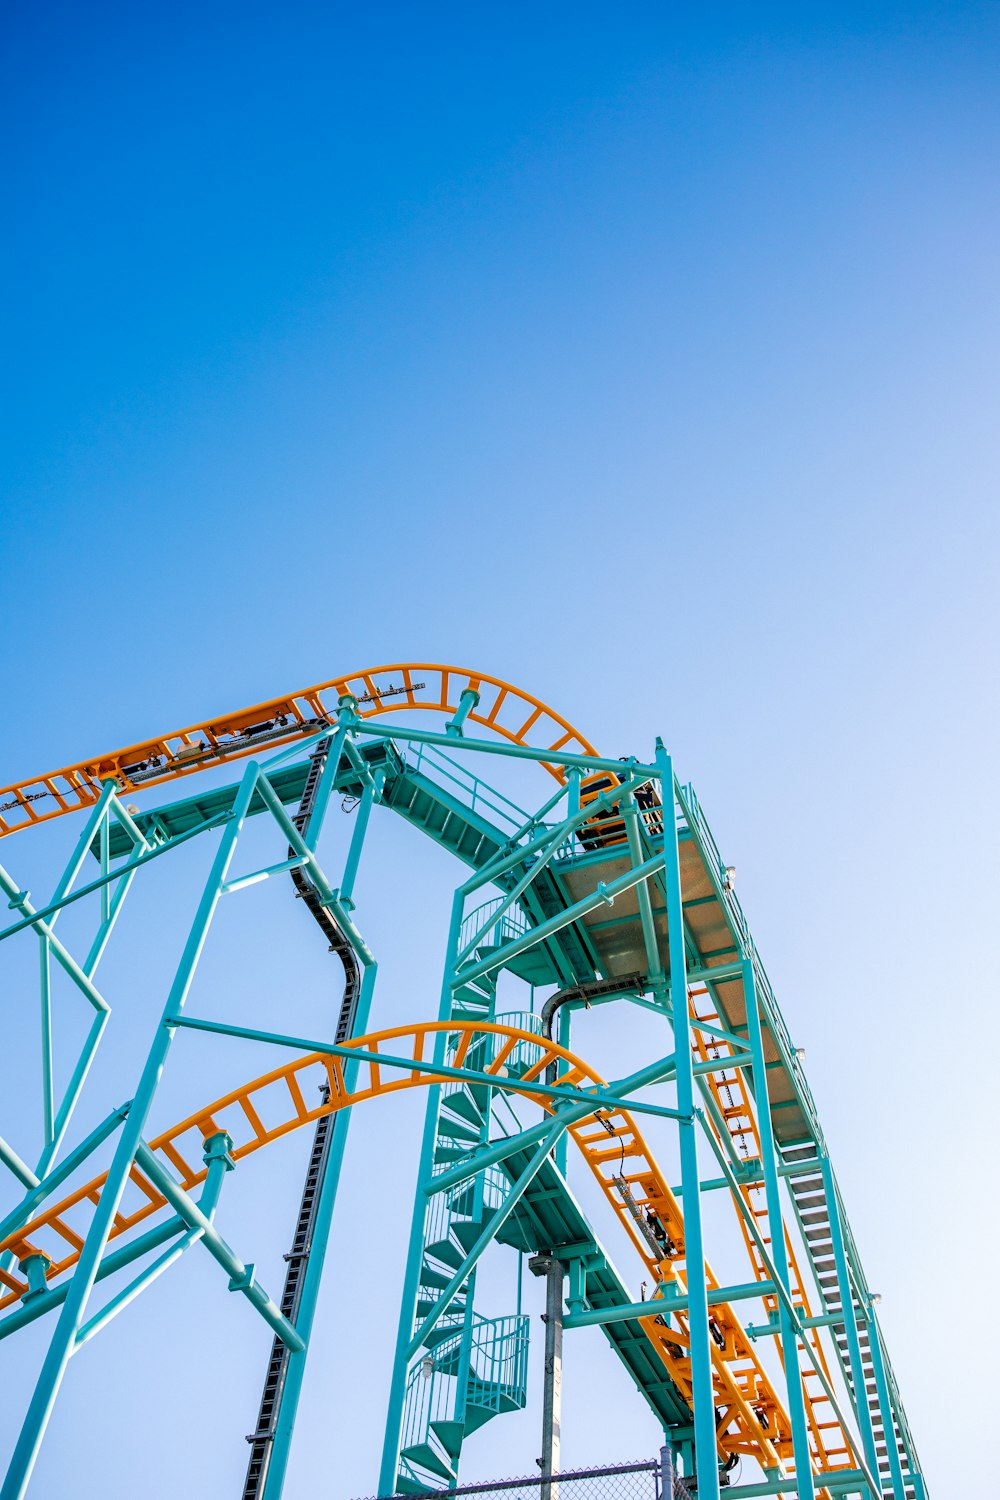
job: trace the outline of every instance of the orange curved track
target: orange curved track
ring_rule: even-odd
[[[448,1033],[448,1065],[496,1075],[498,1087],[521,1094],[551,1114],[558,1101],[531,1088],[554,1064],[557,1084],[598,1088],[605,1080],[576,1055],[528,1030],[478,1020],[435,1022],[395,1028],[355,1039],[345,1045],[361,1054],[358,1080],[348,1088],[342,1058],[319,1053],[301,1055],[192,1114],[151,1141],[150,1146],[189,1192],[206,1178],[200,1155],[205,1139],[223,1130],[233,1139],[232,1156],[237,1161],[308,1123],[369,1099],[441,1081],[439,1076],[418,1068],[436,1034]],[[598,1105],[593,1113],[571,1125],[568,1131],[654,1281],[684,1293],[687,1283],[682,1212],[668,1182],[628,1110]],[[711,1310],[717,1336],[711,1353],[721,1455],[751,1455],[770,1468],[792,1459],[790,1419],[733,1307],[716,1303]],[[106,1177],[102,1175],[42,1210],[0,1242],[0,1251],[12,1250],[19,1260],[38,1252],[49,1258],[48,1280],[55,1280],[75,1264],[83,1244],[88,1213],[98,1201]],[[687,1314],[678,1311],[672,1324],[654,1315],[638,1321],[679,1390],[690,1402],[692,1394]],[[164,1197],[135,1165],[130,1175],[136,1202],[116,1215],[110,1238],[125,1234],[167,1207]],[[814,1432],[811,1445],[816,1469],[830,1473],[849,1464],[853,1442],[833,1443]],[[658,1261],[636,1226],[635,1207],[653,1209],[667,1232],[669,1249]],[[18,1301],[28,1287],[20,1278],[0,1272],[0,1309]],[[320,1081],[327,1084],[330,1098],[309,1109],[304,1090]],[[407,1070],[377,1062],[380,1053],[419,1065]],[[705,1266],[710,1289],[721,1285],[710,1266]]]
[[[70,765],[55,771],[0,787],[0,837],[97,802],[103,781],[114,780],[121,792],[135,791],[253,754],[258,749],[272,750],[305,737],[334,719],[340,698],[350,694],[362,719],[403,710],[423,710],[454,715],[466,689],[479,695],[466,720],[517,744],[539,750],[565,750],[584,755],[597,755],[596,749],[563,717],[534,696],[498,678],[459,667],[426,663],[398,663],[358,671]],[[560,768],[548,764],[547,768],[558,781],[564,778]]]

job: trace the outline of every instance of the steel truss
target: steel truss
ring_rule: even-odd
[[[475,1306],[478,1261],[497,1242],[540,1256],[561,1330],[599,1325],[662,1424],[669,1462],[704,1497],[774,1495],[926,1498],[926,1487],[811,1094],[730,879],[692,788],[681,784],[660,740],[649,762],[607,760],[546,705],[493,677],[420,663],[359,673],[7,788],[0,835],[79,809],[86,819],[50,901],[40,906],[0,867],[0,884],[16,917],[0,936],[34,938],[40,951],[42,1145],[31,1166],[2,1138],[0,1156],[20,1194],[0,1223],[0,1341],[51,1312],[53,1331],[0,1496],[21,1500],[72,1357],[186,1253],[201,1244],[287,1351],[281,1394],[260,1484],[265,1500],[281,1496],[353,1107],[386,1094],[423,1086],[427,1103],[383,1453],[382,1494],[456,1486],[462,1446],[481,1424],[525,1403],[527,1320],[519,1313],[489,1320]],[[189,989],[222,898],[286,871],[298,871],[353,953],[362,974],[351,1039],[301,1038],[188,1014]],[[195,838],[216,842],[210,870],[132,1098],[68,1151],[74,1114],[112,1010],[95,977],[128,893],[147,865]],[[373,807],[397,810],[473,869],[454,894],[436,1019],[386,1031],[368,1030],[378,966],[355,920],[354,886]],[[293,1322],[216,1227],[225,1176],[276,1138],[329,1119]],[[291,1060],[147,1138],[159,1082],[179,1030],[227,1035],[287,1048]],[[607,1082],[569,1048],[572,1013],[589,1004],[643,1005],[664,1020],[664,1053],[630,1076]],[[592,1175],[654,1289],[636,1300],[614,1268],[566,1184],[571,1161]],[[721,1189],[731,1196],[754,1279],[721,1286],[706,1257],[702,1196]],[[67,1087],[57,1099],[53,1079],[52,963],[65,972],[93,1016]],[[476,755],[534,761],[551,772],[557,787],[534,815],[527,815],[468,769]],[[139,814],[122,797],[237,758],[247,761],[239,783]],[[347,791],[360,805],[338,885],[329,879],[317,851],[333,794]],[[270,817],[288,846],[288,858],[242,876],[229,874],[245,822]],[[85,957],[74,957],[55,930],[64,908],[89,896],[97,900],[97,927]],[[497,1015],[496,979],[503,970],[550,994],[541,1014]],[[672,1189],[638,1127],[643,1116],[676,1129],[681,1182]],[[381,716],[419,708],[448,715],[444,732],[381,723]],[[302,828],[287,807],[302,795],[311,764],[310,817]],[[737,1459],[753,1460],[759,1479],[728,1485]],[[109,1169],[84,1181],[90,1160],[113,1140]],[[97,1283],[131,1272],[95,1310]],[[721,1173],[703,1180],[698,1141]],[[273,1104],[267,1125],[254,1101],[266,1089]],[[528,1126],[512,1107],[519,1102],[542,1113]],[[558,1396],[546,1387],[550,1440]],[[325,1092],[314,1106],[306,1083],[320,1079]],[[543,1474],[543,1494],[555,1500],[557,1482]],[[89,855],[100,874],[81,880]],[[141,1201],[123,1208],[131,1184]]]

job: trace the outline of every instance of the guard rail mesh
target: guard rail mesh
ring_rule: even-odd
[[[408,1496],[406,1500],[460,1500],[464,1497],[480,1497],[484,1500],[696,1500],[679,1475],[672,1475],[672,1494],[664,1491],[664,1472],[658,1459],[594,1468],[561,1471],[556,1475],[544,1477],[539,1474],[502,1479],[444,1490],[429,1490],[420,1496]]]

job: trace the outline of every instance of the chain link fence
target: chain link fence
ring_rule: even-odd
[[[408,1496],[406,1500],[460,1500],[464,1497],[480,1497],[484,1500],[696,1500],[681,1478],[658,1459],[596,1468],[570,1470],[549,1476],[536,1475],[503,1479],[445,1490],[429,1490],[418,1496]]]

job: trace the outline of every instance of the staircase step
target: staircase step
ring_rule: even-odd
[[[453,1484],[457,1477],[455,1472],[429,1443],[424,1442],[403,1449],[401,1456],[411,1464],[415,1464],[435,1474]]]
[[[420,1282],[422,1287],[432,1288],[436,1290],[442,1290],[449,1284],[450,1278],[443,1273],[430,1266],[425,1261],[421,1269]]]
[[[486,1407],[472,1401],[466,1403],[464,1422],[466,1436],[470,1435],[494,1417],[498,1413],[491,1407]]]
[[[452,1223],[452,1233],[461,1244],[466,1254],[470,1251],[480,1236],[485,1226],[486,1220],[473,1220],[457,1220]],[[456,1264],[460,1264],[460,1259]]]
[[[458,1141],[464,1141],[468,1143],[475,1143],[479,1140],[480,1129],[474,1126],[441,1111],[437,1125],[437,1134],[439,1139],[443,1138]]]
[[[417,1304],[417,1317],[422,1320],[434,1309],[439,1299],[431,1298],[418,1298]],[[466,1305],[461,1299],[455,1298],[448,1305],[448,1310],[457,1314],[464,1313]]]
[[[430,1427],[446,1452],[452,1460],[456,1460],[459,1456],[465,1431],[464,1423],[451,1419],[439,1419],[430,1421]]]
[[[476,1185],[475,1181],[471,1181],[466,1185],[457,1190],[449,1200],[449,1206],[453,1215],[462,1216],[466,1218],[471,1218],[475,1211]]]
[[[481,1109],[466,1087],[445,1097],[441,1103],[451,1112],[462,1117],[477,1127],[481,1127],[484,1117]]]
[[[453,1164],[468,1156],[469,1152],[467,1146],[449,1145],[441,1141],[435,1146],[434,1155],[434,1163],[442,1163]]]
[[[459,1267],[465,1257],[466,1252],[459,1248],[451,1238],[435,1240],[425,1246],[425,1255],[429,1255],[455,1269]]]

